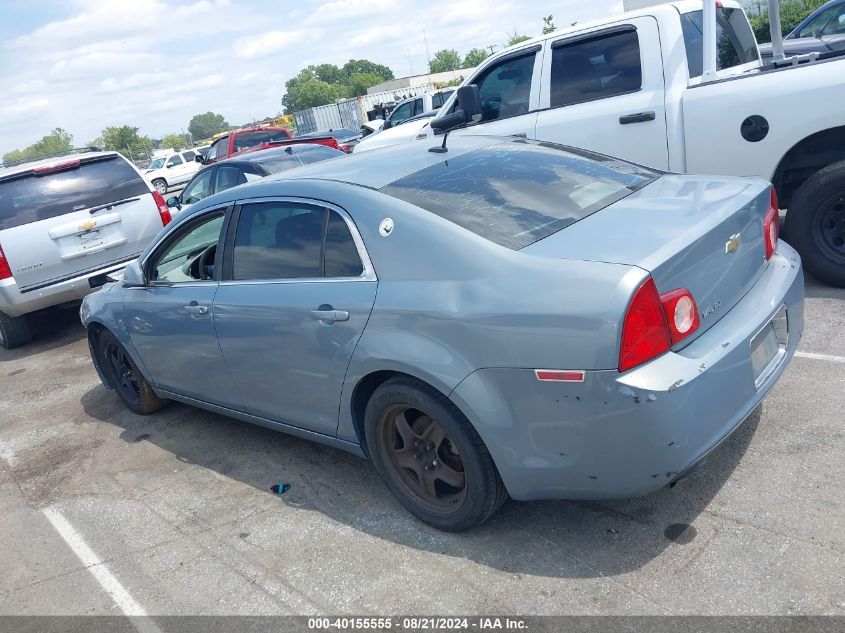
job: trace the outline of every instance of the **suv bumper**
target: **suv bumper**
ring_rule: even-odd
[[[21,292],[13,278],[0,281],[0,311],[11,317],[21,316],[42,309],[80,300],[97,289],[103,284],[96,284],[92,287],[92,279],[121,270],[128,264],[129,260],[110,265],[69,279],[63,280],[35,290]]]

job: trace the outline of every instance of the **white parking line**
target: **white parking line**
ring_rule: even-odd
[[[828,361],[830,362],[845,363],[845,357],[832,355],[814,353],[797,351],[795,354],[796,357],[811,359]]]
[[[50,523],[87,569],[111,597],[124,615],[136,617],[132,622],[141,633],[163,633],[149,617],[141,605],[137,603],[90,547],[86,543],[82,537],[56,508],[52,507],[43,508],[43,513]]]

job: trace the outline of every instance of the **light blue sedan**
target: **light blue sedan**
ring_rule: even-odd
[[[293,170],[206,198],[165,228],[122,279],[87,297],[81,309],[92,357],[103,382],[134,412],[148,415],[172,399],[368,456],[398,500],[418,518],[445,530],[462,530],[486,520],[507,499],[593,499],[643,495],[682,477],[740,425],[780,377],[797,347],[803,328],[803,280],[799,256],[777,237],[777,211],[769,183],[753,179],[667,175],[601,155],[525,139],[464,136],[450,140],[447,153],[430,152],[424,143],[379,150]]]

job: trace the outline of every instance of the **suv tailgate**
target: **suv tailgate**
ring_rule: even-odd
[[[70,160],[58,159],[55,167],[39,167],[0,179],[0,241],[18,287],[23,293],[131,259],[141,252],[162,227],[162,221],[149,186],[134,168],[118,155],[109,154]]]

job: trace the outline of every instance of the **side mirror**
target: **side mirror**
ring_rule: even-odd
[[[464,124],[478,122],[482,116],[482,112],[479,89],[476,84],[458,87],[456,101],[456,108],[454,112],[441,117],[437,117],[432,121],[431,125],[435,132],[443,132]]]
[[[386,130],[391,128],[393,125],[391,120],[390,119],[386,119],[382,127],[382,130]]]
[[[177,196],[171,196],[173,197],[169,197],[166,201],[167,206],[171,208],[176,208],[180,207],[179,200]]]
[[[128,288],[137,287],[142,287],[146,286],[143,273],[140,264],[137,259],[128,263],[123,274],[123,286]]]
[[[195,157],[195,162],[197,162],[201,164],[204,164],[204,158],[202,154],[200,153],[198,153]]]

